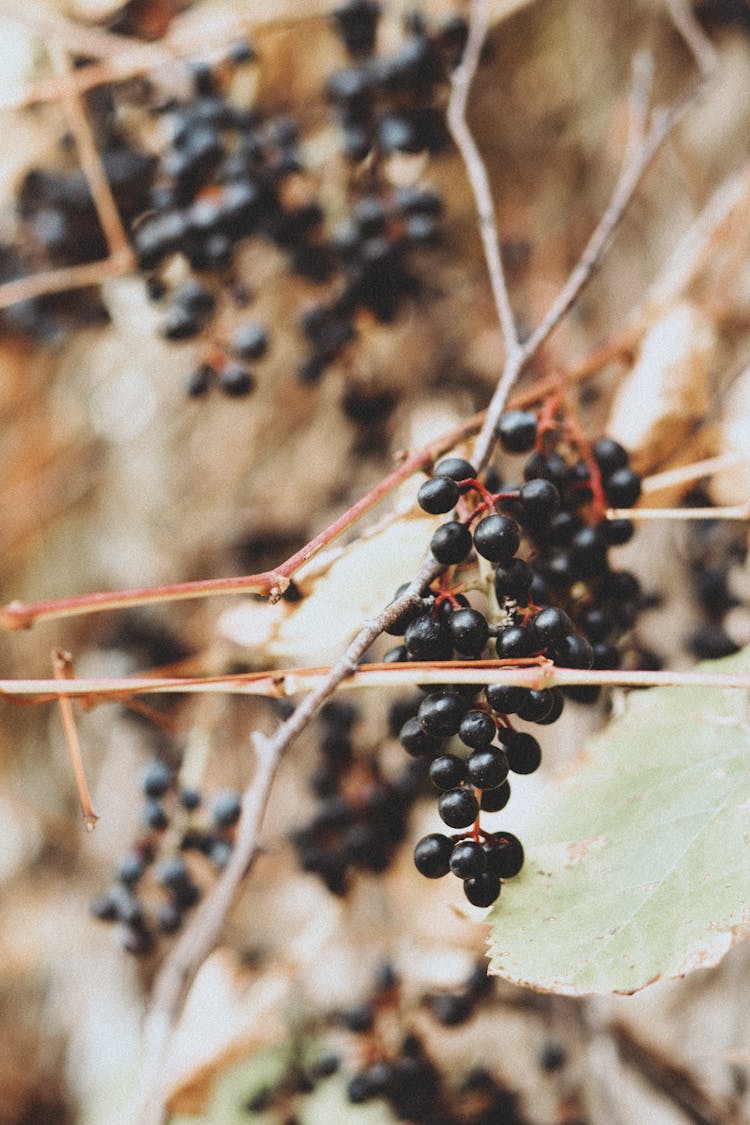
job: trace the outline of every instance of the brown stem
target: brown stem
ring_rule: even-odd
[[[189,925],[178,944],[166,960],[156,981],[146,1023],[147,1056],[141,1095],[133,1120],[139,1125],[159,1125],[163,1120],[167,1093],[160,1080],[172,1033],[191,981],[200,966],[219,940],[226,916],[258,850],[258,839],[272,782],[283,754],[339,685],[354,674],[361,658],[381,633],[407,609],[419,601],[428,585],[441,571],[441,567],[429,554],[419,574],[403,594],[371,621],[366,623],[320,684],[308,695],[271,737],[255,735],[257,774],[243,795],[243,809],[231,858],[202,910]]]
[[[710,673],[699,671],[581,670],[558,667],[542,658],[524,660],[500,660],[410,662],[406,664],[372,663],[356,668],[342,688],[394,688],[431,683],[439,685],[449,681],[459,684],[499,683],[530,688],[581,685],[636,687],[695,686],[745,689],[750,687],[750,673]],[[333,672],[331,666],[269,671],[213,677],[137,677],[76,679],[62,682],[38,679],[0,680],[0,697],[10,701],[42,703],[63,698],[84,700],[89,704],[127,700],[137,696],[165,694],[218,694],[257,695],[271,698],[292,697],[317,691]]]
[[[447,111],[448,126],[464,163],[473,195],[490,283],[499,319],[506,352],[506,361],[519,350],[520,345],[503,269],[499,238],[491,189],[486,168],[466,120],[466,109],[470,88],[477,70],[488,27],[488,0],[472,0],[468,37],[461,63],[453,74],[452,91]]]
[[[689,1120],[697,1125],[738,1125],[742,1118],[736,1107],[725,1101],[714,1098],[698,1081],[689,1068],[678,1064],[662,1050],[644,1040],[622,1021],[615,1021],[609,1025],[608,1029],[624,1062],[635,1069],[645,1081],[679,1107]]]
[[[85,772],[70,696],[58,693],[58,699],[66,741],[83,815],[84,825],[88,832],[93,830],[99,818],[93,808]],[[72,660],[70,654],[60,649],[55,649],[52,653],[53,674],[56,680],[69,680],[73,673]]]
[[[422,449],[405,456],[398,467],[307,544],[274,569],[247,576],[201,580],[108,592],[99,592],[31,603],[12,602],[0,608],[0,625],[10,630],[20,630],[41,621],[148,604],[230,594],[260,594],[278,600],[299,568],[327,546],[414,473],[429,466],[435,459],[475,433],[481,423],[481,415],[476,415]]]
[[[110,257],[122,262],[126,269],[132,262],[132,255],[124,228],[79,94],[72,82],[72,71],[66,51],[57,42],[52,42],[48,48],[54,67],[63,84],[62,100],[66,115],[76,142],[80,163],[90,187],[97,214],[106,239]]]

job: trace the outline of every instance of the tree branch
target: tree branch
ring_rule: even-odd
[[[480,221],[487,268],[506,349],[503,371],[489,405],[473,453],[473,463],[479,472],[486,464],[494,447],[496,422],[505,408],[509,394],[524,366],[536,354],[579,296],[601,261],[618,226],[649,164],[666,139],[696,100],[715,66],[715,51],[683,0],[666,0],[676,28],[684,38],[699,67],[700,81],[686,96],[672,106],[655,110],[648,127],[648,107],[652,73],[650,57],[642,52],[635,55],[629,100],[629,126],[622,166],[608,205],[575,266],[543,320],[523,344],[519,344],[515,332],[500,260],[499,242],[486,169],[465,122],[465,102],[481,46],[467,60],[474,68],[461,75],[461,83],[454,83],[455,106],[449,107],[448,120],[465,164]],[[472,4],[469,44],[486,33],[486,8],[482,0],[477,0]]]
[[[160,1080],[173,1029],[179,1017],[189,985],[198,969],[218,941],[228,912],[257,852],[259,835],[272,782],[284,753],[342,681],[353,675],[361,658],[380,634],[408,608],[419,602],[425,590],[443,568],[429,554],[419,573],[403,594],[371,621],[367,622],[318,686],[306,696],[291,715],[270,738],[255,736],[256,776],[245,791],[235,844],[229,861],[204,907],[188,926],[178,944],[166,960],[156,982],[146,1024],[145,1038],[148,1052],[140,1101],[133,1119],[139,1125],[160,1125],[164,1117],[166,1092]]]

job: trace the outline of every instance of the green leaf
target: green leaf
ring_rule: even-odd
[[[630,693],[623,713],[589,742],[573,772],[550,793],[524,837],[528,860],[520,876],[507,884],[490,915],[490,972],[533,989],[573,994],[592,992],[633,992],[659,979],[683,976],[694,969],[715,965],[734,943],[750,934],[750,868],[747,849],[750,826],[750,719],[747,692],[736,689],[670,687]],[[736,671],[750,668],[750,648],[734,656],[700,665],[704,671]]]

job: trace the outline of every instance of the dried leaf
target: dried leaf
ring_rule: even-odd
[[[714,323],[706,313],[690,302],[680,302],[655,321],[643,339],[637,361],[628,375],[623,378],[613,404],[606,432],[631,451],[633,463],[640,472],[661,463],[681,445],[693,425],[704,418],[710,402],[710,374],[716,351],[717,335]]]
[[[252,602],[235,606],[221,616],[218,626],[222,635],[246,649],[245,656],[267,663],[269,659],[283,663],[322,664],[336,657],[365,620],[380,612],[393,597],[399,585],[412,579],[418,570],[435,526],[439,519],[416,515],[391,522],[341,548],[315,560],[316,577],[308,582],[300,571],[300,582],[307,596],[297,604],[279,603],[275,606]]]

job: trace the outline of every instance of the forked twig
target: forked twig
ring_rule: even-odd
[[[599,264],[651,160],[697,98],[715,65],[715,52],[682,0],[668,0],[669,11],[678,30],[685,38],[700,68],[700,82],[672,107],[655,109],[648,126],[648,108],[652,69],[649,57],[642,52],[635,55],[629,102],[629,126],[622,167],[608,204],[580,257],[542,321],[523,344],[518,344],[500,257],[500,237],[496,225],[486,169],[465,121],[466,94],[479,61],[482,42],[464,57],[465,72],[460,68],[460,81],[454,80],[454,92],[447,119],[463,159],[479,217],[486,262],[506,350],[501,376],[488,408],[473,454],[473,462],[478,471],[487,463],[495,442],[495,425],[506,404],[509,394],[525,364],[536,354],[576,300]],[[486,9],[484,0],[474,0],[472,7],[472,26],[477,22],[476,36],[486,33]]]

